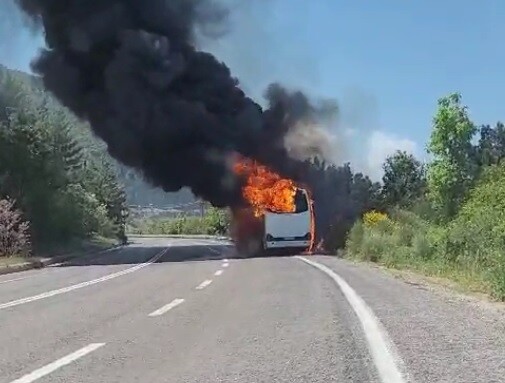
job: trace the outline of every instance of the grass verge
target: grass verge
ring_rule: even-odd
[[[477,232],[473,232],[468,222],[455,222],[443,227],[429,223],[413,213],[404,211],[395,211],[389,216],[384,215],[370,218],[365,215],[364,220],[356,223],[351,230],[347,239],[345,256],[354,260],[374,262],[391,269],[408,270],[451,283],[442,283],[463,292],[484,293],[499,301],[505,301],[505,263],[498,247],[498,242],[492,242]],[[464,225],[464,236],[461,229]]]

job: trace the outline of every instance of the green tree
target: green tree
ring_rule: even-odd
[[[47,116],[48,122],[52,130],[52,140],[51,145],[58,150],[60,154],[61,166],[73,181],[80,182],[79,178],[82,174],[81,171],[85,165],[86,161],[84,151],[72,132],[72,125],[68,118],[61,112],[57,112],[56,114]]]
[[[27,88],[21,80],[13,76],[5,69],[0,66],[0,120],[6,121],[12,113],[21,107],[25,107],[31,102],[27,96]]]
[[[373,209],[383,209],[383,204],[380,192],[381,188],[379,182],[372,182],[370,178],[360,173],[355,173],[352,178],[352,182],[350,186],[350,198],[358,215],[360,215],[366,211]]]
[[[433,130],[427,148],[429,153],[433,156],[433,160],[429,165],[427,171],[428,196],[443,219],[453,217],[474,180],[476,173],[476,167],[473,158],[472,138],[476,132],[476,127],[469,117],[467,107],[461,104],[461,96],[455,93],[442,98],[438,102],[438,109],[433,121]]]
[[[34,91],[30,85],[29,76],[25,79],[14,76],[0,67],[0,198],[12,198],[16,200],[26,219],[30,220],[30,233],[34,244],[38,247],[54,242],[59,243],[76,238],[90,237],[97,234],[125,239],[126,200],[122,187],[117,181],[114,166],[107,161],[107,155],[99,143],[92,138],[88,130],[60,105],[53,101],[49,95],[40,91]]]
[[[67,183],[66,174],[58,153],[51,144],[51,131],[43,120],[38,120],[35,115],[20,109],[0,125],[0,173],[2,181],[0,187],[0,195],[16,199],[19,205],[31,222],[31,226],[34,242],[39,242],[57,235],[56,222],[52,221],[58,210],[53,207],[60,193]]]
[[[484,167],[492,165],[499,164],[505,156],[505,125],[499,121],[493,129],[490,125],[483,125],[480,129],[480,137],[479,142],[475,149],[476,164],[480,167]]]
[[[86,186],[96,197],[103,205],[107,211],[107,215],[115,226],[115,235],[122,240],[126,240],[125,230],[126,220],[128,216],[128,210],[125,191],[118,181],[113,164],[106,158],[102,156],[89,162],[86,167],[86,176],[84,177]]]
[[[419,198],[423,196],[426,186],[426,182],[423,165],[412,155],[404,151],[397,151],[396,153],[388,157],[383,165],[384,173],[382,180],[383,181],[382,194],[384,202],[387,207],[391,207],[398,206],[404,208],[411,207]]]

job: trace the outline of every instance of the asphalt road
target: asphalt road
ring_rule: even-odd
[[[131,246],[65,265],[0,276],[0,383],[61,382],[153,382],[399,382],[503,382],[505,378],[505,311],[498,306],[465,299],[452,294],[401,281],[376,268],[354,265],[328,256],[237,259],[230,244],[209,240],[141,239]]]

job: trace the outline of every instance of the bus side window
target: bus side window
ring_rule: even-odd
[[[296,208],[295,213],[300,213],[304,212],[308,210],[308,202],[307,197],[303,191],[299,189],[298,188],[295,197],[295,204]]]

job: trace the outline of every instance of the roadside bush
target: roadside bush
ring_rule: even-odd
[[[197,234],[208,235],[224,235],[228,234],[230,223],[230,217],[227,211],[219,209],[210,209],[204,217],[191,217],[183,216],[176,218],[163,219],[157,218],[153,218],[134,224],[136,233],[140,234],[177,235],[193,235]]]
[[[66,187],[64,194],[64,199],[65,209],[61,209],[67,212],[64,218],[67,221],[74,232],[69,234],[74,237],[81,236],[90,237],[97,234],[107,237],[114,237],[116,232],[114,224],[108,215],[107,209],[97,198],[94,194],[87,192],[80,184],[71,184]],[[72,218],[69,217],[69,212],[72,212]],[[72,222],[68,222],[71,218]]]
[[[374,262],[381,262],[389,257],[388,250],[394,248],[393,238],[385,232],[377,229],[369,229],[365,234],[362,248],[360,254],[360,259],[368,260]]]
[[[374,212],[365,213],[363,221],[355,223],[349,234],[346,245],[348,256],[358,259],[376,262],[392,267],[411,267],[437,276],[441,275],[460,280],[478,287],[500,300],[505,300],[505,166],[488,168],[478,184],[471,192],[455,218],[445,226],[440,226],[422,218],[413,212],[402,210],[393,210],[387,219]],[[460,278],[463,274],[469,276]]]
[[[388,220],[388,216],[386,214],[372,210],[373,211],[366,212],[363,216],[363,222],[366,227],[373,227],[377,225],[381,222],[386,221]]]
[[[493,296],[505,300],[505,170],[505,166],[493,166],[485,171],[480,181],[472,191],[456,217],[450,224],[442,247],[444,251],[441,255],[463,267],[476,268],[482,270],[490,284]]]
[[[353,256],[361,258],[362,252],[362,245],[364,240],[365,232],[365,228],[363,222],[360,220],[354,224],[349,232],[346,242],[346,246],[347,252],[353,255]]]
[[[427,235],[414,235],[411,248],[412,252],[412,257],[421,261],[431,259],[434,253],[435,247],[431,241],[430,243],[430,237]]]
[[[505,301],[505,257],[502,252],[501,254],[497,254],[497,262],[496,266],[492,268],[489,272],[489,279],[491,283],[492,289],[492,293],[495,298],[502,301]]]
[[[205,224],[207,232],[212,235],[224,235],[229,232],[230,224],[230,216],[228,211],[221,209],[211,208],[205,217]]]
[[[30,250],[30,243],[28,234],[29,224],[22,220],[21,212],[14,207],[14,201],[4,199],[0,201],[0,256],[8,257],[15,256],[25,256],[29,254]]]
[[[389,217],[381,213],[370,212],[363,215],[367,223],[359,221],[354,225],[349,234],[346,246],[349,256],[364,260],[381,263],[392,267],[396,267],[430,258],[436,249],[430,239],[434,238],[434,234],[430,233],[431,229],[428,223],[412,212],[401,210],[393,210]]]

